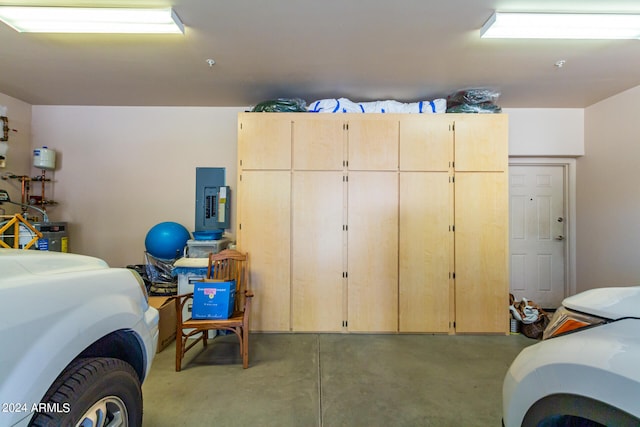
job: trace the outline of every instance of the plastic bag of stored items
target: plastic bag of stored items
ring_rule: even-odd
[[[515,301],[514,295],[510,294],[510,310],[513,318],[522,322],[521,331],[527,337],[535,339],[541,339],[544,331],[549,322],[549,315],[537,304],[524,298],[523,297],[521,302]]]
[[[499,97],[500,93],[494,89],[486,88],[472,88],[458,91],[447,97],[447,113],[501,113],[501,108],[496,103]]]
[[[301,99],[297,98],[290,99],[286,98],[279,98],[275,100],[270,100],[264,101],[256,105],[251,111],[254,112],[306,112],[307,110],[305,101]]]
[[[354,102],[346,98],[339,98],[337,99],[323,99],[312,102],[309,106],[308,111],[314,113],[415,113],[419,114],[438,113],[444,113],[446,110],[446,99],[437,99],[430,101],[423,101],[408,103],[404,103],[393,100],[387,100],[367,102]]]

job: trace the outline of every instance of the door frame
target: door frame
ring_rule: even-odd
[[[576,158],[570,158],[520,157],[515,157],[509,157],[509,166],[562,166],[565,183],[564,194],[564,208],[566,224],[565,235],[565,296],[570,296],[576,294],[576,202]]]

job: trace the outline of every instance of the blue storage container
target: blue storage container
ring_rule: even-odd
[[[192,318],[201,320],[210,319],[228,319],[233,312],[234,307],[236,284],[235,280],[226,281],[211,279],[206,280],[194,283],[194,291],[192,311]]]

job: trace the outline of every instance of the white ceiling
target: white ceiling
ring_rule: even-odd
[[[172,6],[185,25],[185,35],[75,35],[21,34],[0,23],[0,92],[35,105],[251,106],[268,99],[300,97],[309,103],[317,99],[344,97],[357,101],[392,99],[407,102],[445,97],[458,89],[473,87],[492,87],[502,93],[497,103],[503,107],[584,107],[640,84],[640,40],[616,41],[524,40],[479,39],[479,29],[494,11],[584,11],[640,13],[640,0],[197,0],[96,0],[92,1],[0,0],[0,4],[100,6]],[[567,62],[561,69],[553,65],[561,59]],[[209,57],[217,61],[213,68],[206,64]]]

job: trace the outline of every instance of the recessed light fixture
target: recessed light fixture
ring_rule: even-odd
[[[19,32],[58,33],[127,33],[154,34],[161,33],[184,34],[184,26],[172,8],[154,9],[126,8],[36,7],[0,6],[0,20]]]
[[[517,13],[495,12],[483,26],[480,32],[482,38],[524,38],[547,39],[640,39],[640,14],[586,13]]]

